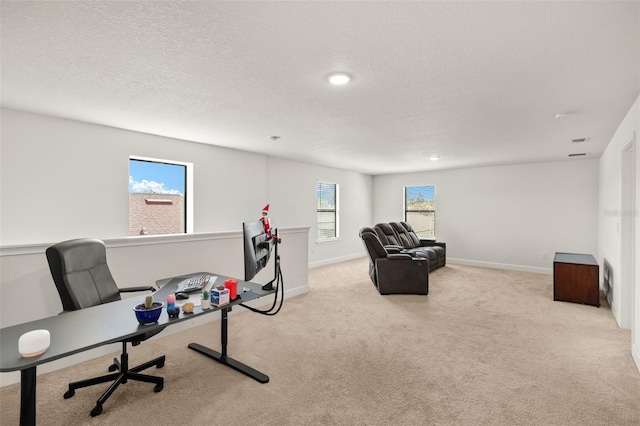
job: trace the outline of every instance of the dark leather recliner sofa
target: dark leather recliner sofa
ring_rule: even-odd
[[[374,226],[374,229],[385,249],[390,253],[407,253],[414,257],[418,257],[427,259],[429,263],[429,272],[446,265],[446,243],[429,238],[420,238],[415,232],[410,224],[405,222],[391,222],[389,223],[379,223]]]
[[[391,253],[383,246],[374,229],[366,227],[361,229],[359,234],[369,257],[369,275],[374,285],[380,294],[419,294],[424,295],[428,294],[429,262],[425,257],[414,256],[409,253]]]

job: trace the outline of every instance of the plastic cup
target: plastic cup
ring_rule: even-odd
[[[229,294],[230,300],[232,300],[236,298],[237,294],[237,280],[232,279],[228,279],[224,281],[224,284],[225,288],[229,289]]]

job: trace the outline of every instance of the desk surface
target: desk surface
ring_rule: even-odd
[[[22,370],[111,343],[115,343],[144,331],[149,331],[187,320],[261,297],[274,292],[262,290],[261,285],[238,280],[238,297],[229,304],[222,307],[215,307],[204,311],[197,305],[192,314],[185,314],[181,312],[179,318],[169,318],[165,308],[156,324],[140,325],[136,319],[133,309],[135,305],[143,302],[145,296],[134,297],[93,307],[66,313],[22,324],[0,329],[0,372]],[[47,329],[51,336],[51,344],[45,353],[37,357],[29,358],[22,358],[18,351],[18,340],[23,333],[39,329]],[[166,302],[166,296],[175,291],[179,282],[184,278],[195,274],[163,279],[156,282],[162,288],[153,294],[155,300]],[[216,284],[221,284],[229,277],[208,273],[217,276]],[[244,288],[249,288],[250,291],[240,292]]]

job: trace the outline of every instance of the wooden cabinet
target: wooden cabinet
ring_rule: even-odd
[[[553,268],[554,280],[554,301],[562,301],[586,304],[600,307],[599,278],[599,267],[597,262],[593,256],[589,254],[555,253]]]

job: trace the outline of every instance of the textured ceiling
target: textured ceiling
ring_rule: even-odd
[[[640,2],[271,2],[157,1],[153,2],[1,1],[1,60],[2,106],[249,151],[372,174],[545,161],[564,160],[573,152],[590,152],[590,158],[598,157],[640,92]],[[325,77],[334,70],[352,73],[353,81],[345,86],[330,86]],[[573,138],[589,138],[583,144],[571,144]],[[442,158],[436,163],[427,158],[434,153]],[[569,113],[557,120],[555,113]]]

